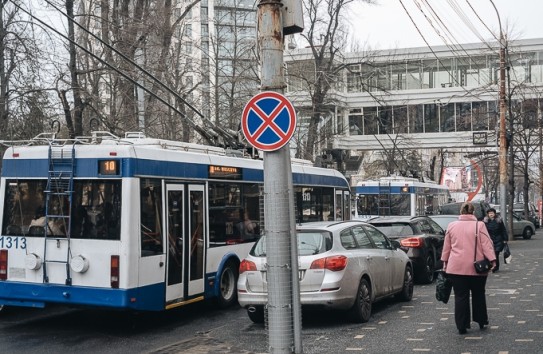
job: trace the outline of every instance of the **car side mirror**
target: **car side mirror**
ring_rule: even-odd
[[[395,240],[390,240],[391,246],[392,244],[393,249],[399,249],[401,246],[399,241]]]

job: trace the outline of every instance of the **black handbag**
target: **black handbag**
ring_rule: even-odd
[[[478,273],[485,273],[489,272],[492,267],[491,263],[486,257],[482,260],[477,261],[476,258],[477,250],[477,246],[479,242],[478,231],[478,222],[476,222],[476,230],[474,259],[474,263],[475,271]]]
[[[506,264],[510,263],[511,261],[512,256],[511,255],[510,249],[507,243],[504,246],[503,252],[504,262]]]
[[[435,295],[437,300],[447,304],[450,297],[452,289],[452,281],[448,278],[446,274],[443,270],[439,270],[437,274],[436,283],[436,291]]]

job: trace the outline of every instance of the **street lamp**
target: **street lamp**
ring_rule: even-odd
[[[498,19],[500,34],[499,42],[500,46],[499,54],[500,66],[499,70],[500,76],[499,92],[500,112],[499,137],[499,183],[500,205],[501,214],[503,219],[506,220],[506,216],[507,180],[507,163],[506,128],[505,124],[506,112],[506,102],[505,79],[505,51],[506,45],[499,13],[493,1],[491,0],[490,1],[496,12]]]

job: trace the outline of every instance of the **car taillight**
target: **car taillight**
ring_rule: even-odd
[[[255,271],[257,270],[256,265],[254,262],[245,259],[240,263],[239,270],[239,274],[241,274],[245,272],[246,271]]]
[[[403,239],[400,241],[400,245],[404,247],[415,248],[422,248],[424,245],[424,240],[420,237],[411,237]]]
[[[8,251],[5,249],[1,250],[0,251],[0,280],[7,280],[7,273],[8,255]]]
[[[110,283],[112,288],[119,288],[119,273],[120,265],[119,256],[117,255],[112,255],[111,258],[110,275],[111,273],[110,279]]]
[[[312,262],[310,269],[327,269],[333,271],[340,271],[346,268],[347,262],[347,257],[341,255],[339,256],[334,256],[318,259]]]

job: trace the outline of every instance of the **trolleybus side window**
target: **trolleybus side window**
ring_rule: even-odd
[[[162,190],[160,180],[156,179],[142,179],[140,187],[141,225],[141,246],[142,256],[150,256],[164,253],[163,248],[161,221],[162,219],[161,211],[162,205]]]
[[[259,197],[260,199],[260,190],[258,184],[248,184],[219,182],[217,183],[213,182],[209,184],[209,234],[211,247],[222,245],[256,241],[260,236],[260,224],[261,222]]]
[[[295,187],[296,200],[296,210],[297,214],[296,216],[297,222],[302,222],[321,221],[334,220],[335,216],[334,203],[335,193],[333,188],[307,187]]]

